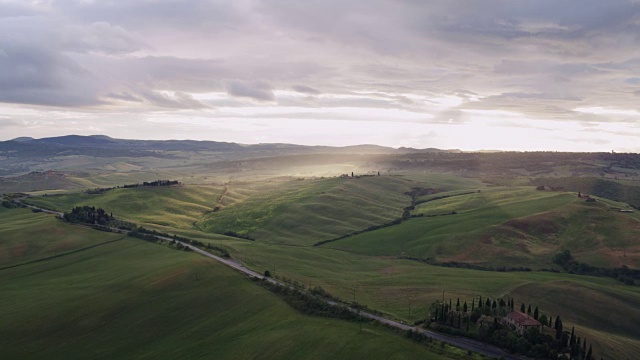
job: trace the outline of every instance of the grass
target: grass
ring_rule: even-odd
[[[403,194],[416,186],[437,188],[444,190],[458,189],[463,186],[480,185],[477,181],[450,176],[433,174],[420,176],[415,179],[402,176],[380,176],[357,178],[337,178],[299,181],[271,184],[236,186],[230,186],[228,194],[223,199],[224,208],[218,212],[209,214],[206,219],[199,223],[206,231],[222,233],[230,230],[244,235],[248,235],[260,241],[296,245],[308,245],[399,218],[403,209],[410,204],[410,197]]]
[[[104,167],[100,170],[106,170],[110,172],[104,173],[93,174],[86,176],[70,176],[69,178],[87,188],[108,187],[139,183],[157,180],[162,177],[156,172],[148,172],[134,171],[140,169],[137,166],[123,162],[117,162],[119,163],[110,164]]]
[[[25,263],[47,257],[63,254],[114,239],[114,237],[88,229],[70,226],[59,220],[53,219],[51,215],[42,213],[33,213],[29,210],[21,209],[6,210],[0,206],[0,268]]]
[[[372,255],[405,255],[423,258],[455,259],[466,251],[472,251],[475,261],[501,263],[500,258],[514,255],[519,263],[520,252],[516,250],[493,248],[487,250],[480,235],[483,229],[489,226],[501,224],[512,219],[549,211],[566,205],[575,200],[572,195],[560,193],[542,193],[528,188],[502,189],[453,197],[421,204],[430,206],[435,212],[456,211],[457,215],[419,218],[415,218],[398,225],[358,235],[325,245],[332,248]],[[420,213],[426,207],[418,207],[415,212]]]
[[[331,319],[302,316],[269,292],[222,265],[193,253],[180,252],[138,240],[128,239],[45,261],[0,271],[0,292],[7,301],[0,310],[0,345],[3,357],[27,359],[65,359],[78,356],[86,359],[137,358],[172,359],[176,358],[263,359],[349,359],[354,358],[415,359],[466,358],[466,352],[438,347],[429,348],[393,334],[390,330],[375,325],[365,325],[360,333],[357,324]],[[33,214],[6,215],[12,211],[0,211],[3,222],[29,221]],[[32,226],[42,231],[56,221],[49,216],[49,223],[36,221]],[[119,235],[95,232],[97,237],[112,238]],[[83,230],[69,225],[70,232]]]
[[[411,321],[424,317],[430,304],[443,296],[470,300],[476,295],[497,297],[509,294],[521,302],[539,306],[542,313],[562,316],[566,326],[574,325],[597,345],[597,355],[607,358],[640,358],[640,330],[634,320],[639,317],[640,290],[610,279],[544,272],[514,272],[502,273],[438,267],[396,258],[401,255],[459,261],[474,261],[487,266],[529,266],[534,268],[551,267],[553,253],[568,247],[578,260],[601,266],[638,265],[637,233],[640,229],[638,215],[613,211],[619,204],[604,200],[588,205],[571,193],[537,191],[530,187],[484,186],[474,179],[456,179],[444,174],[439,179],[431,174],[408,175],[399,177],[386,176],[355,179],[325,179],[245,184],[231,183],[225,188],[212,186],[206,195],[189,197],[180,191],[194,191],[201,186],[188,186],[147,193],[139,192],[140,188],[93,196],[89,205],[109,204],[120,207],[114,213],[172,232],[187,234],[202,241],[212,241],[231,250],[233,256],[259,272],[266,270],[311,286],[321,286],[341,298],[360,302],[402,320]],[[420,204],[412,213],[437,214],[456,210],[457,215],[415,218],[398,225],[358,235],[318,247],[310,247],[312,243],[397,218],[410,200],[404,192],[415,186],[438,188],[450,194],[472,193]],[[69,208],[81,195],[60,195],[31,200]],[[256,242],[226,238],[214,234],[228,229],[256,237]],[[216,204],[221,207],[220,211],[207,213]]]
[[[222,186],[177,186],[173,187],[143,187],[114,189],[102,194],[94,194],[78,193],[38,197],[27,200],[32,204],[61,211],[68,211],[74,207],[84,205],[100,207],[113,214],[116,218],[125,219],[144,226],[165,231],[170,228],[187,229],[193,229],[195,224],[204,214],[213,210],[223,190]]]
[[[32,172],[32,173],[11,177],[0,177],[0,194],[4,193],[23,192],[42,190],[54,190],[63,189],[67,190],[80,188],[81,186],[72,179],[67,178],[64,174],[56,172]]]
[[[283,246],[254,243],[229,242],[228,246],[232,248],[232,255],[257,271],[269,270],[277,276],[283,276],[311,286],[321,286],[329,292],[348,301],[356,301],[410,323],[426,316],[431,303],[441,299],[444,290],[446,299],[452,298],[470,302],[477,295],[494,298],[509,295],[515,298],[517,305],[523,302],[539,307],[542,313],[555,316],[560,314],[566,326],[575,325],[577,329],[589,334],[590,340],[598,343],[598,354],[607,358],[637,358],[640,354],[640,328],[635,320],[640,315],[637,305],[640,301],[640,288],[628,286],[612,279],[546,272],[492,272],[440,267],[389,257],[369,256],[332,249]],[[615,349],[605,345],[610,337],[627,345]]]
[[[349,179],[340,178],[241,185],[230,185],[221,200],[222,210],[208,213],[205,218],[196,224],[205,231],[211,233],[222,233],[229,231],[251,236],[259,241],[300,245],[309,245],[319,241],[376,224],[380,224],[401,216],[403,208],[409,204],[410,198],[403,194],[414,184],[404,180],[391,177],[369,177],[371,178]]]
[[[429,187],[443,191],[452,191],[474,189],[483,189],[487,187],[487,185],[478,179],[474,178],[458,176],[453,174],[428,172],[406,171],[401,171],[397,175],[406,180],[416,183],[424,184]]]

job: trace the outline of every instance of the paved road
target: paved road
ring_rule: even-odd
[[[22,197],[18,197],[12,200],[14,201],[14,202],[30,209],[52,214],[56,215],[58,217],[63,218],[64,214],[64,213],[41,208],[23,203],[22,200],[28,197],[29,196],[24,196]]]
[[[351,308],[352,311],[357,312],[362,316],[402,330],[412,330],[423,334],[436,340],[447,343],[453,346],[480,353],[490,357],[498,358],[503,357],[508,360],[525,360],[528,358],[520,356],[513,355],[497,347],[478,341],[463,337],[459,337],[435,332],[417,327],[411,326],[389,319],[367,312]],[[284,286],[291,286],[286,284],[265,276],[247,268],[238,262],[220,257],[205,251],[192,245],[169,237],[159,236],[155,235],[156,238],[168,241],[175,241],[197,253],[215,260],[254,278],[265,279],[271,282]],[[27,207],[56,215],[62,219],[63,213],[33,206],[22,203],[22,198],[18,198],[13,200]],[[130,231],[113,228],[110,228],[115,232],[128,233]],[[332,300],[324,299],[327,303],[333,305],[342,305]]]

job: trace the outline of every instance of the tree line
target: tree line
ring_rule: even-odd
[[[308,292],[303,289],[292,286],[272,282],[266,279],[260,280],[256,279],[257,283],[275,294],[291,306],[303,314],[317,316],[327,317],[359,322],[366,322],[369,320],[355,312],[345,305],[332,305],[320,297],[327,294],[322,288],[316,289],[312,292]]]
[[[139,183],[130,184],[126,184],[122,186],[109,187],[103,188],[95,188],[86,190],[85,193],[90,194],[102,194],[114,189],[123,188],[149,187],[167,186],[180,185],[181,183],[176,180],[155,180],[155,181]]]
[[[574,274],[586,275],[604,277],[609,277],[617,280],[623,282],[628,285],[634,285],[640,283],[640,270],[636,269],[631,269],[624,265],[623,267],[610,269],[595,267],[588,264],[576,261],[569,250],[564,250],[553,257],[553,262],[569,273]]]
[[[460,268],[484,271],[505,272],[530,272],[533,270],[528,267],[519,267],[499,266],[495,267],[485,266],[469,263],[452,261],[442,262],[432,258],[420,258],[408,256],[401,256],[398,258],[415,261],[435,266],[455,268]]]

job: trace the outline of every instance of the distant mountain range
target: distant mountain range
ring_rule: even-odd
[[[459,150],[443,150],[432,148],[425,149],[401,148],[397,149],[375,145],[361,145],[341,147],[317,146],[308,146],[288,144],[263,144],[247,145],[227,142],[184,140],[140,140],[118,139],[102,135],[83,136],[77,135],[64,136],[36,139],[28,137],[20,137],[8,141],[0,142],[0,152],[7,151],[29,154],[45,151],[50,155],[62,151],[77,151],[82,149],[84,155],[93,155],[90,149],[107,149],[120,152],[125,151],[133,152],[132,156],[142,156],[141,152],[152,151],[206,151],[223,152],[246,151],[263,151],[303,153],[332,153],[387,154],[428,152],[459,152]],[[116,154],[120,156],[125,154]]]
[[[63,170],[68,171],[84,171],[91,168],[98,168],[106,163],[123,161],[124,163],[135,162],[140,167],[156,166],[158,160],[163,160],[162,164],[168,166],[201,162],[210,164],[222,161],[237,161],[243,159],[259,159],[267,157],[310,156],[317,158],[308,161],[311,165],[320,157],[334,157],[333,161],[343,161],[348,158],[366,156],[416,154],[422,153],[461,152],[457,150],[422,149],[402,148],[397,149],[375,145],[361,145],[341,147],[319,146],[309,146],[274,143],[248,145],[228,142],[184,140],[143,140],[119,139],[101,135],[84,136],[78,135],[62,136],[36,139],[29,137],[21,137],[6,141],[0,141],[0,177],[29,173],[31,171]],[[87,164],[98,164],[103,164],[92,167]]]

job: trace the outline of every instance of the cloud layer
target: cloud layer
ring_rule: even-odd
[[[612,126],[629,126],[629,134],[638,133],[640,104],[640,2],[633,0],[588,0],[550,1],[501,0],[363,1],[352,0],[268,1],[149,0],[121,1],[51,0],[47,1],[0,1],[0,114],[22,109],[84,113],[104,124],[99,130],[113,134],[135,121],[142,122],[173,113],[221,124],[251,117],[269,127],[273,118],[307,121],[387,121],[392,124],[417,122],[458,131],[439,130],[440,135],[471,131],[465,124],[485,124],[486,129],[524,127],[545,128],[557,135],[567,129],[549,124],[565,124],[583,139],[593,139],[595,129],[601,128],[605,147],[638,139],[615,135]],[[276,138],[266,131],[250,141],[275,139],[301,143],[294,135],[289,139]],[[13,123],[22,119],[7,115],[0,122]],[[422,139],[433,142],[434,131],[426,131]],[[410,138],[410,131],[396,131]],[[416,146],[433,146],[417,141]],[[50,121],[64,123],[64,117]]]

